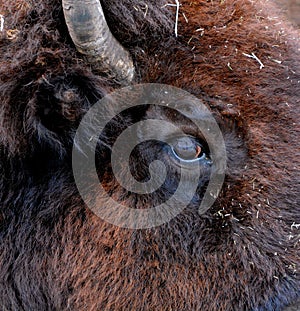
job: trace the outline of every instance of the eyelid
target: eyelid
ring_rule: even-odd
[[[205,139],[202,139],[202,137],[190,135],[191,134],[185,133],[180,132],[178,133],[174,133],[167,138],[167,140],[166,140],[169,145],[172,145],[175,141],[184,137],[187,137],[193,141],[200,144],[206,154],[208,150],[207,145]]]
[[[200,135],[194,135],[195,133],[190,131],[190,132],[183,130],[182,131],[174,132],[173,133],[168,135],[166,139],[166,140],[168,143],[172,143],[174,141],[184,137],[187,137],[194,141],[197,141],[201,143],[202,141],[206,141],[201,137],[198,136]]]
[[[180,138],[184,136],[187,136],[200,142],[205,142],[206,140],[204,136],[200,130],[195,128],[194,126],[185,125],[181,125],[177,133],[175,131],[175,133],[173,132],[170,136],[169,134],[168,139],[173,139]]]

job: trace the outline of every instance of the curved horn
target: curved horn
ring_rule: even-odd
[[[63,9],[67,26],[71,37],[78,51],[86,56],[94,69],[111,74],[118,79],[124,81],[132,81],[134,74],[134,66],[131,58],[129,54],[114,37],[110,31],[108,26],[99,0],[62,0]]]

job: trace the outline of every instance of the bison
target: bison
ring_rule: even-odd
[[[300,51],[299,32],[286,21],[267,0],[199,0],[195,1],[135,0],[72,1],[49,0],[0,0],[0,7],[0,80],[0,172],[0,310],[216,310],[279,311],[296,304],[300,294],[299,266],[300,262],[299,145]],[[200,171],[200,179],[194,195],[187,207],[167,222],[144,229],[126,228],[109,223],[94,213],[82,198],[75,183],[72,162],[72,152],[78,150],[74,138],[84,116],[99,101],[120,88],[147,83],[157,83],[179,88],[193,95],[212,113],[224,137],[227,165],[223,187],[212,206],[202,214],[198,212],[213,169],[210,147],[200,133],[192,130],[192,117],[198,117],[199,112],[194,106],[190,118],[170,108],[152,102],[125,110],[114,117],[97,138],[96,155],[98,181],[110,196],[134,210],[145,210],[173,195],[179,179],[178,157],[189,172]],[[165,164],[166,176],[162,186],[153,193],[141,194],[128,191],[116,180],[111,165],[111,148],[123,131],[138,122],[151,119],[172,123],[188,134],[189,140],[176,136],[170,144],[149,140],[137,145],[130,156],[130,167],[133,177],[143,184],[149,179],[149,167],[154,160],[161,160]],[[144,137],[155,128],[140,127],[137,134]],[[174,104],[184,108],[189,103],[184,99]],[[126,100],[130,102],[135,100],[131,94]],[[117,108],[118,100],[111,104]]]

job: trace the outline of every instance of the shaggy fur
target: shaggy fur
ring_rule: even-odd
[[[136,82],[157,82],[173,85],[189,91],[208,105],[216,116],[224,133],[229,159],[229,167],[222,193],[211,209],[200,217],[197,212],[197,201],[169,223],[149,230],[129,230],[118,228],[104,222],[86,208],[79,195],[72,177],[71,160],[72,141],[77,127],[86,110],[99,99],[120,86],[117,81],[95,73],[76,51],[67,33],[60,0],[0,0],[0,13],[6,19],[1,33],[0,60],[0,282],[0,310],[198,310],[221,311],[239,310],[256,311],[282,310],[299,298],[299,271],[300,257],[299,228],[300,218],[299,189],[299,144],[300,50],[299,35],[286,23],[280,22],[276,10],[266,1],[230,0],[193,1],[181,0],[178,38],[174,36],[175,8],[165,5],[169,1],[109,0],[102,1],[107,20],[115,36],[131,52],[137,72]],[[154,117],[175,121],[167,112],[150,110],[129,113],[108,137],[116,137],[118,131],[141,118]],[[123,197],[122,189],[114,184],[108,169],[103,169],[101,177],[114,197]],[[151,198],[128,197],[128,204],[139,208],[150,206]],[[261,69],[257,61],[242,54],[256,54],[265,66]]]

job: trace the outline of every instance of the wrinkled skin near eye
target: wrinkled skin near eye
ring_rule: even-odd
[[[170,142],[170,147],[174,157],[181,161],[185,163],[194,162],[205,159],[206,157],[206,153],[203,146],[202,145],[197,139],[193,137],[184,136],[182,137],[178,137]]]
[[[156,205],[161,204],[170,198],[178,188],[180,182],[188,188],[190,184],[195,180],[195,175],[199,176],[197,183],[198,187],[193,202],[198,207],[209,179],[212,168],[212,163],[210,151],[207,142],[201,133],[197,131],[194,124],[187,117],[177,114],[175,121],[172,115],[167,115],[173,113],[172,109],[153,106],[145,106],[143,111],[145,120],[162,120],[161,126],[155,127],[149,123],[141,123],[137,128],[137,132],[133,130],[129,132],[128,137],[133,141],[139,141],[130,153],[129,164],[125,154],[128,154],[127,145],[121,146],[125,150],[118,149],[119,156],[118,163],[128,163],[131,176],[133,177],[130,182],[125,173],[124,167],[120,167],[120,177],[124,185],[131,185],[131,182],[148,183],[155,174],[152,176],[149,169],[153,162],[158,161],[164,166],[166,175],[159,187],[155,191],[151,191],[144,194],[136,194],[127,190],[119,184],[111,170],[110,156],[115,145],[115,141],[123,131],[125,131],[132,122],[138,124],[140,121],[141,110],[132,110],[123,112],[121,117],[124,122],[124,127],[120,127],[120,118],[113,120],[106,128],[100,141],[105,143],[108,148],[103,145],[100,147],[96,162],[100,164],[98,173],[99,179],[104,187],[114,184],[114,194],[118,193],[119,197],[122,197],[122,203],[131,208],[150,208]],[[156,174],[161,176],[162,171],[157,171]],[[150,132],[153,138],[148,139]],[[176,124],[176,127],[172,127],[171,124]],[[118,121],[119,126],[114,125]]]

